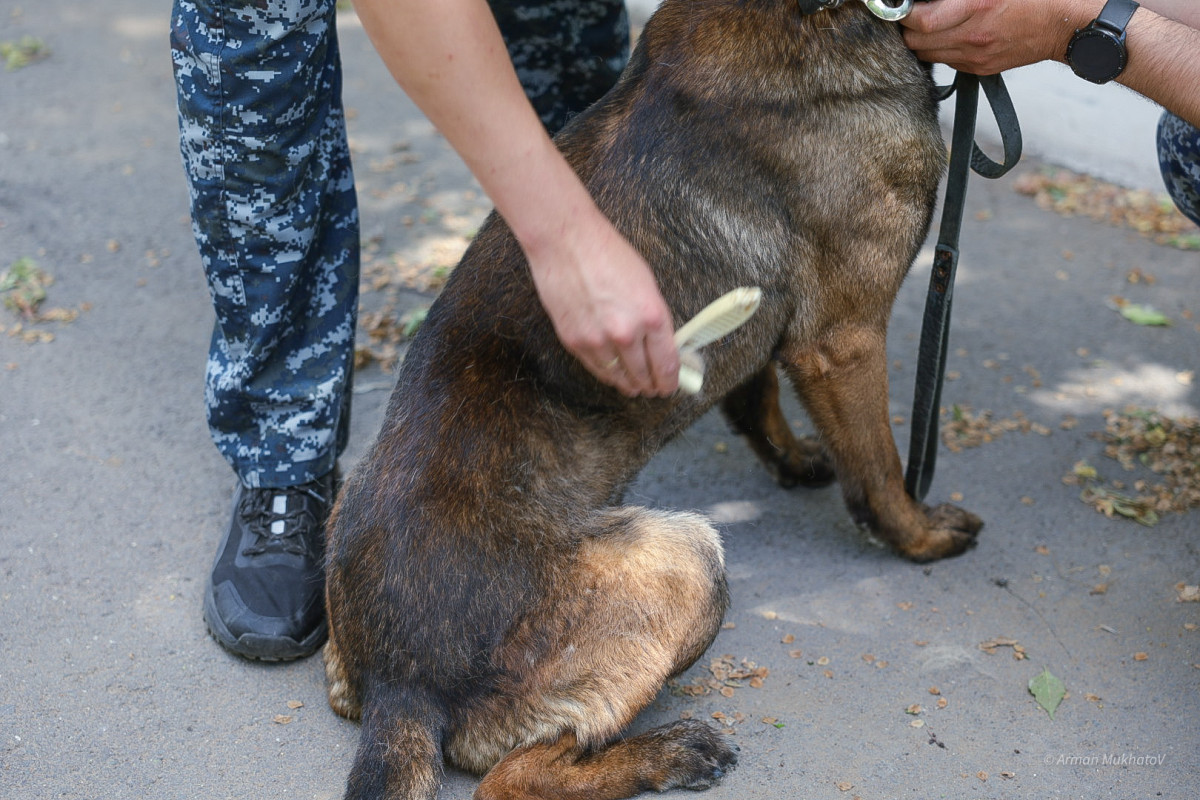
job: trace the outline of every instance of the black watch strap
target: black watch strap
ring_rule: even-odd
[[[1132,0],[1108,0],[1098,16],[1092,23],[1093,26],[1106,28],[1118,36],[1122,36],[1135,11],[1139,8],[1139,3]]]

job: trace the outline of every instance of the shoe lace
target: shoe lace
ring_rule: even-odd
[[[320,524],[317,518],[306,503],[293,504],[292,497],[301,495],[309,497],[324,505],[328,503],[328,498],[312,484],[276,489],[251,489],[244,493],[239,509],[248,529],[257,537],[255,543],[243,549],[242,554],[248,556],[258,555],[271,551],[281,551],[296,555],[304,555],[307,551],[304,537]],[[287,510],[281,513],[274,510],[274,499],[281,494],[288,497]]]

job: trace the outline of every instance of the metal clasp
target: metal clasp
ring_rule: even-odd
[[[887,0],[862,0],[872,14],[886,21],[898,21],[908,16],[913,6],[913,0],[900,0],[899,4],[893,5]]]

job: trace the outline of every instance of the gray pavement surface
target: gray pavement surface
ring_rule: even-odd
[[[705,796],[716,798],[1193,798],[1200,790],[1200,604],[1178,602],[1176,584],[1200,584],[1200,512],[1166,517],[1152,528],[1099,515],[1059,480],[1082,458],[1116,478],[1121,469],[1102,455],[1103,410],[1133,403],[1179,415],[1200,416],[1200,255],[1164,247],[1124,229],[1054,215],[1013,191],[1013,177],[971,184],[944,402],[1044,424],[1050,434],[1009,432],[982,447],[942,453],[930,501],[956,497],[987,520],[977,549],[959,558],[920,568],[875,547],[850,523],[837,490],[780,491],[716,416],[709,416],[654,460],[631,492],[633,503],[703,510],[717,519],[726,539],[733,606],[712,651],[680,681],[686,687],[711,677],[712,658],[768,668],[761,684],[700,696],[666,690],[634,726],[641,729],[687,714],[727,727],[741,750],[741,766]],[[203,418],[202,371],[212,315],[188,224],[167,45],[168,2],[42,0],[0,8],[0,43],[34,35],[50,46],[50,58],[0,76],[0,269],[29,256],[55,277],[44,308],[85,309],[74,322],[19,326],[12,312],[0,312],[0,798],[340,798],[359,730],[326,708],[320,658],[269,667],[226,655],[206,634],[200,613],[205,578],[228,510],[233,478],[209,441]],[[389,79],[351,15],[341,28],[364,230],[378,268],[447,257],[486,209],[466,170]],[[898,301],[891,336],[893,415],[906,420],[929,257],[926,252]],[[376,365],[359,375],[350,465],[375,434],[392,377]],[[1107,306],[1113,295],[1153,305],[1176,320],[1170,328],[1135,327]],[[1052,721],[1026,688],[1045,667],[1063,680],[1069,693]],[[381,286],[363,297],[366,311],[428,303],[430,293]],[[469,798],[476,779],[450,770],[441,797]],[[1017,641],[1028,658],[1003,645],[990,655],[978,646],[999,636]],[[53,342],[26,343],[29,330],[53,334]],[[1156,282],[1128,283],[1135,268]],[[903,454],[908,428],[895,425]]]

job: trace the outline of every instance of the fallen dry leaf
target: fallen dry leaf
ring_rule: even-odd
[[[1024,660],[1028,657],[1025,648],[1019,644],[1017,640],[1004,637],[997,637],[978,644],[979,649],[991,655],[996,653],[997,648],[1004,647],[1011,647],[1013,651],[1014,659],[1019,660]]]
[[[1105,411],[1106,428],[1100,436],[1106,443],[1105,455],[1115,460],[1128,472],[1146,468],[1163,478],[1159,483],[1138,479],[1133,485],[1136,495],[1125,492],[1125,481],[1110,480],[1106,484],[1095,468],[1085,462],[1078,462],[1071,473],[1063,477],[1064,484],[1083,486],[1080,496],[1082,500],[1110,518],[1127,518],[1148,526],[1156,524],[1162,514],[1185,512],[1200,505],[1200,420],[1188,418],[1171,419],[1156,412],[1129,407],[1122,412]]]
[[[951,452],[958,452],[966,448],[974,448],[994,441],[1009,432],[1034,433],[1048,437],[1052,432],[1048,426],[1030,420],[1020,411],[1014,412],[1011,417],[996,419],[991,411],[987,410],[975,413],[968,407],[955,405],[949,410],[950,418],[943,423],[941,435],[943,443]]]
[[[1180,583],[1175,586],[1177,593],[1177,602],[1200,602],[1200,585],[1189,585]]]
[[[996,648],[1003,647],[1011,647],[1018,644],[1017,640],[1005,637],[995,637],[979,644],[978,648],[990,654],[995,654]]]
[[[1014,190],[1035,200],[1040,207],[1067,216],[1083,216],[1115,226],[1130,228],[1162,244],[1183,249],[1200,249],[1200,229],[1179,211],[1168,196],[1147,191],[1126,189],[1088,176],[1057,168],[1047,168],[1020,176],[1013,183]]]
[[[737,660],[736,656],[728,654],[712,659],[705,668],[711,677],[701,676],[694,679],[689,683],[683,683],[677,678],[668,682],[669,691],[677,696],[706,696],[715,691],[727,698],[733,697],[737,689],[748,685],[760,689],[771,672],[767,667],[761,667],[747,659]]]

